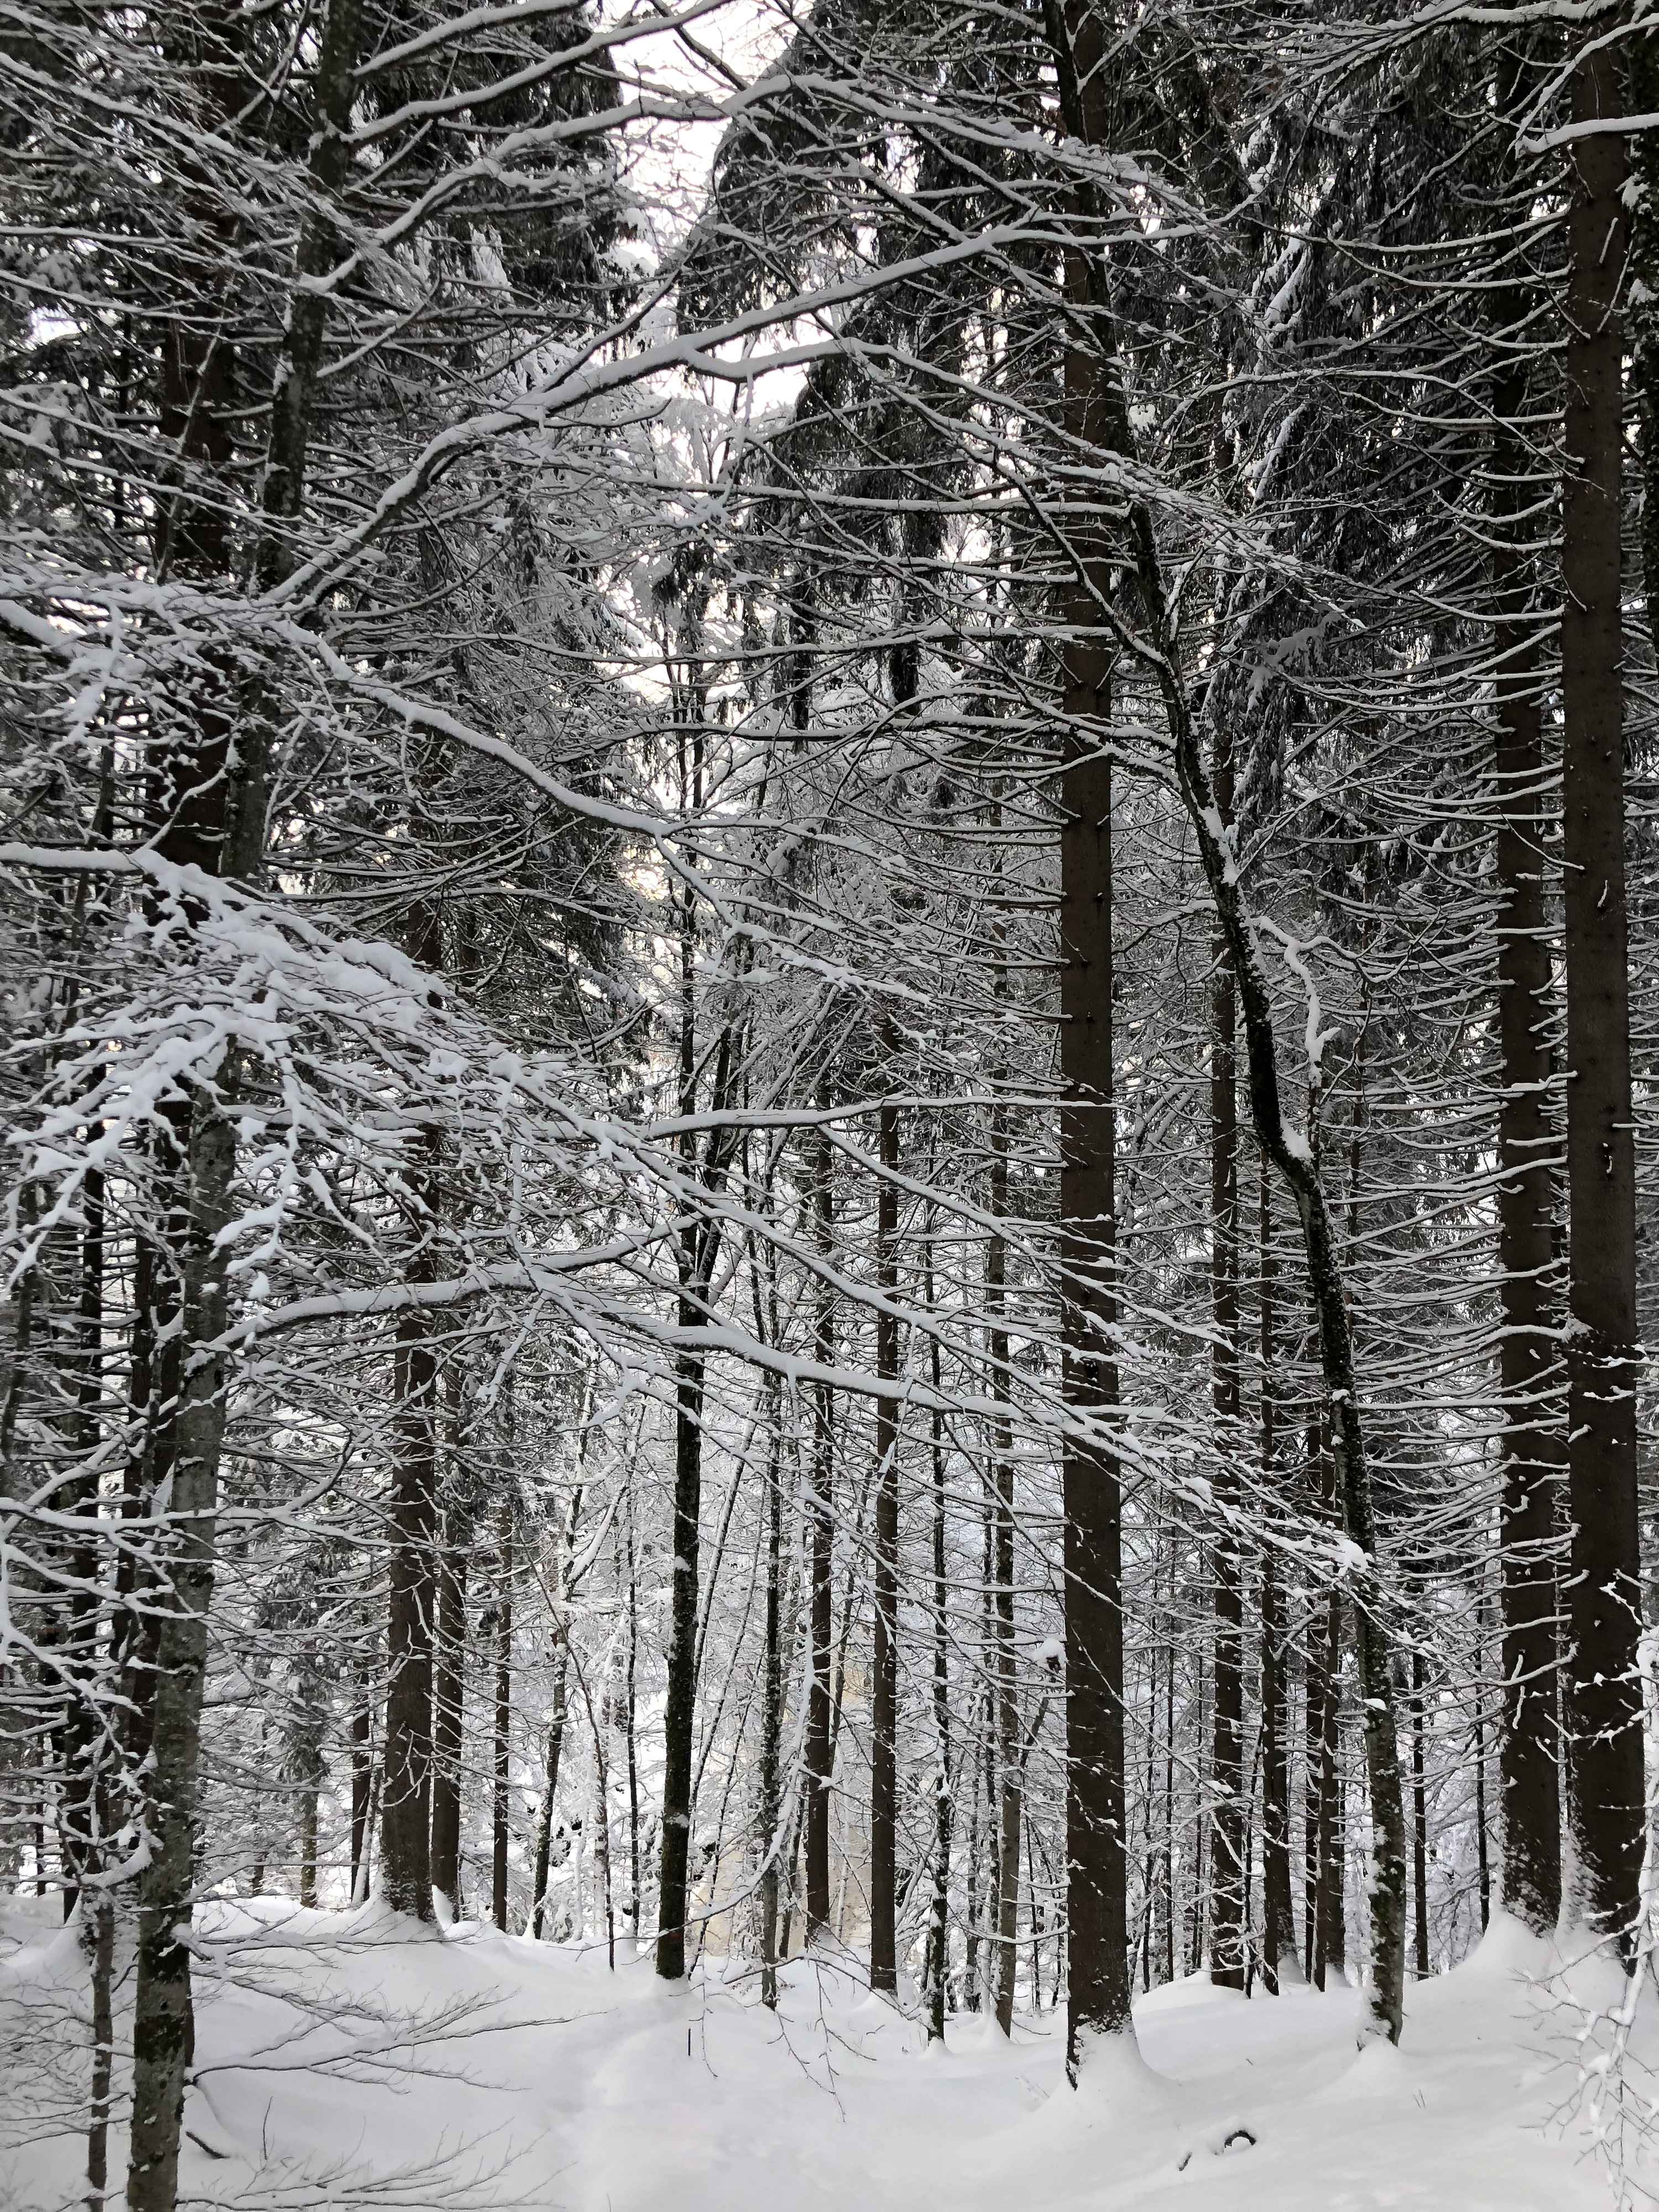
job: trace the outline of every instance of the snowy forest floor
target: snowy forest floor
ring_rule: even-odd
[[[199,1923],[198,2046],[180,2197],[192,2205],[586,2212],[1071,2212],[1189,2205],[1230,2212],[1336,2212],[1382,2206],[1418,2212],[1602,2212],[1614,2200],[1583,2111],[1579,2008],[1547,2001],[1538,1985],[1545,1950],[1501,1919],[1476,1956],[1452,1974],[1412,1987],[1404,2045],[1355,2051],[1359,1995],[1350,1990],[1246,2000],[1194,1978],[1154,1992],[1137,2006],[1139,2058],[1118,2057],[1083,2098],[1063,2091],[1061,2017],[1019,2018],[1011,2044],[980,2017],[953,2018],[945,2051],[929,2051],[921,2025],[867,1995],[847,1970],[793,1962],[776,2015],[760,2006],[757,1981],[713,1969],[678,1990],[656,1983],[648,1960],[530,1942],[467,1923],[418,1938],[374,1905],[351,1916],[305,1911],[272,1899],[216,1905]],[[87,1977],[75,1931],[49,1928],[33,1900],[0,1899],[0,2207],[40,2212],[82,2203]]]

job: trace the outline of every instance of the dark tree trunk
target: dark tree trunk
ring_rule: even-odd
[[[550,1868],[552,1828],[563,1739],[568,1720],[568,1650],[565,1626],[558,1628],[552,1711],[546,1746],[542,1804],[538,1816],[531,1928],[532,1939],[541,1941],[546,1914],[546,1895]]]
[[[1323,1991],[1330,1971],[1346,1972],[1346,1909],[1340,1808],[1340,1705],[1341,1601],[1334,1592],[1327,1599],[1325,1636],[1319,1671],[1320,1694],[1318,1754],[1316,1986]]]
[[[438,1583],[434,1558],[438,1529],[438,1364],[428,1315],[414,1308],[399,1316],[394,1361],[395,1433],[382,1814],[383,1892],[388,1905],[423,1923],[432,1919],[431,1832],[433,1717],[433,1647]],[[428,1134],[426,1168],[406,1186],[413,1250],[405,1272],[411,1284],[432,1279],[436,1271],[431,1238],[436,1223],[435,1134]],[[435,961],[435,921],[423,915],[417,934],[416,957]]]
[[[1500,1756],[1506,1908],[1539,1935],[1553,1929],[1560,1910],[1561,1868],[1556,1565],[1566,1446],[1559,1419],[1561,1376],[1553,1257],[1553,1166],[1559,1150],[1549,1107],[1553,985],[1546,913],[1540,640],[1530,567],[1521,548],[1537,495],[1522,426],[1529,381],[1518,351],[1493,380],[1492,463],[1498,521],[1492,557],[1500,660],[1494,720],[1494,771],[1500,813],[1495,858],[1502,911],[1498,925],[1500,1177],[1497,1195],[1503,1331],[1498,1355],[1504,1413],[1500,1555],[1504,1688]],[[1497,96],[1505,115],[1519,112],[1522,89],[1512,53],[1501,58]],[[1529,302],[1516,291],[1504,295],[1498,319],[1518,330]]]
[[[434,1674],[430,1872],[432,1887],[444,1895],[457,1917],[462,1912],[460,1861],[468,1553],[472,1534],[468,1518],[457,1510],[447,1516],[438,1567],[437,1633]]]
[[[372,1773],[372,1712],[366,1683],[353,1709],[350,1727],[350,1900],[355,1905],[362,1902],[367,1894],[370,1844],[369,1824]]]
[[[954,1806],[951,1782],[951,1753],[946,1540],[946,1474],[940,1352],[936,1334],[929,1344],[930,1377],[934,1401],[931,1414],[933,1496],[933,1715],[937,1762],[933,1879],[927,1948],[926,1982],[930,2040],[943,2040],[947,2000],[950,1885]],[[931,1218],[926,1259],[925,1302],[931,1313],[935,1300]]]
[[[828,1928],[830,1912],[829,1820],[832,1775],[831,1648],[833,1632],[833,1532],[834,1407],[831,1386],[823,1381],[815,1385],[811,1493],[809,1506],[810,1671],[805,1751],[805,1941],[809,1945]],[[834,1230],[831,1150],[826,1127],[820,1126],[814,1143],[811,1182],[816,1248],[827,1266]],[[834,1292],[822,1278],[817,1286],[814,1358],[822,1369],[834,1361]],[[819,1113],[828,1110],[827,1087],[819,1085]]]
[[[569,1662],[568,1621],[566,1608],[571,1595],[571,1570],[585,1489],[580,1482],[572,1494],[564,1524],[557,1572],[552,1633],[554,1665],[553,1697],[544,1760],[544,1785],[537,1822],[530,1930],[534,1941],[542,1940],[550,1865],[552,1832],[563,1738],[567,1724]],[[584,1405],[581,1459],[585,1466],[587,1424],[592,1410],[591,1388]],[[631,1510],[630,1507],[630,1593],[633,1566]],[[630,1638],[634,1628],[630,1612]]]
[[[188,1929],[193,1891],[201,1716],[208,1648],[207,1618],[213,1586],[219,1467],[224,1419],[224,1363],[216,1354],[185,1362],[173,1417],[164,1605],[156,1645],[145,1815],[152,1844],[138,1881],[138,1958],[133,2033],[133,2075],[127,2202],[131,2212],[174,2212],[185,2073],[192,2027],[190,1950],[179,1931]],[[203,1097],[196,1103],[189,1145],[190,1234],[185,1254],[180,1333],[185,1345],[204,1346],[221,1339],[227,1322],[226,1257],[217,1240],[229,1219],[236,1138],[217,1101]]]
[[[1015,1566],[1012,1438],[1007,1417],[1009,1342],[1006,1327],[1006,1241],[1001,1227],[1008,1207],[1008,1133],[1005,1109],[994,1103],[991,1110],[989,1211],[993,1225],[985,1252],[989,1394],[998,1405],[991,1435],[990,1503],[992,1534],[994,1723],[997,1784],[996,1806],[994,2012],[1003,2034],[1011,2034],[1016,1980],[1020,1844],[1023,1808],[1014,1602]]]
[[[1216,1806],[1212,1827],[1212,1982],[1242,1990],[1245,1984],[1245,1883],[1243,1754],[1243,1579],[1237,1523],[1231,1516],[1237,1506],[1237,1461],[1241,1411],[1238,1351],[1238,1202],[1236,1001],[1231,964],[1224,936],[1218,936],[1212,994],[1211,1120],[1212,1370],[1218,1531],[1212,1553],[1214,1619],[1212,1785]],[[1232,815],[1232,766],[1229,747],[1218,741],[1215,765],[1217,801],[1226,820]]]
[[[1062,1487],[1066,1664],[1066,1887],[1069,1935],[1068,2075],[1075,2086],[1098,2039],[1133,2033],[1128,1957],[1121,1479],[1115,1431],[1118,1389],[1111,835],[1109,555],[1097,510],[1079,487],[1073,519],[1074,581],[1064,592],[1060,933],[1061,979],[1060,1261],[1066,1399],[1074,1420],[1063,1445]],[[1065,289],[1076,319],[1063,362],[1064,417],[1074,453],[1101,457],[1125,449],[1106,272],[1079,237],[1065,255]],[[1076,0],[1047,0],[1047,34],[1058,71],[1062,125],[1085,145],[1104,147],[1108,78],[1103,19]],[[1097,213],[1086,185],[1074,195],[1076,213],[1085,228]]]
[[[1572,1534],[1570,1614],[1573,1652],[1567,1679],[1572,1786],[1569,1794],[1583,1917],[1634,1966],[1642,1911],[1640,1884],[1645,1823],[1638,1641],[1643,1622],[1637,1504],[1637,1383],[1639,1369],[1635,1304],[1635,1201],[1625,872],[1620,580],[1621,339],[1618,301],[1624,250],[1625,141],[1616,131],[1592,131],[1574,140],[1565,367],[1567,464],[1562,512],[1565,931],[1567,1024],[1567,1152],[1570,1204],[1569,1473]],[[1572,73],[1573,124],[1590,127],[1622,112],[1615,50],[1589,41]]]
[[[1069,1942],[1068,2069],[1075,2082],[1092,2039],[1131,2029],[1127,1938],[1120,1476],[1110,1423],[1117,1404],[1112,975],[1111,769],[1106,744],[1110,661],[1090,595],[1079,592],[1069,600],[1065,702],[1068,761],[1063,775],[1060,868],[1061,1011],[1060,1242],[1066,1401],[1078,1423],[1063,1443],[1067,1752],[1066,1845]],[[1073,405],[1085,415],[1096,365],[1076,351],[1066,361]]]
[[[874,1624],[871,1795],[871,1988],[878,1993],[896,1994],[896,1947],[898,1653],[898,1409],[896,1397],[886,1394],[877,1400],[875,1426],[877,1467],[874,1529]],[[878,1199],[876,1363],[878,1377],[896,1389],[899,1371],[899,1332],[897,1316],[899,1115],[896,1105],[884,1101],[879,1110],[878,1145],[881,1172]],[[897,1048],[890,1031],[885,1040],[890,1058]]]
[[[1428,1826],[1425,1750],[1425,1668],[1420,1649],[1412,1654],[1412,1761],[1413,1847],[1414,1964],[1417,1978],[1427,1979],[1431,1972],[1428,1897]]]
[[[1290,1849],[1289,1698],[1285,1652],[1285,1622],[1279,1559],[1271,1541],[1263,1548],[1261,1595],[1262,1823],[1263,1982],[1269,1993],[1279,1993],[1281,1961],[1295,1955]],[[1260,1343],[1260,1446],[1263,1492],[1270,1504],[1276,1494],[1278,1478],[1276,1418],[1275,1258],[1272,1243],[1271,1184],[1268,1162],[1261,1158],[1259,1196]]]
[[[655,1971],[662,1979],[678,1979],[684,1976],[695,1740],[696,1656],[698,1619],[703,1360],[696,1353],[683,1353],[678,1362],[672,1573],[667,1692],[665,1711],[665,1777]],[[682,1328],[697,1328],[704,1319],[701,1299],[682,1297],[678,1314]]]
[[[505,1932],[507,1923],[508,1832],[513,1618],[514,1530],[511,1503],[502,1508],[500,1538],[500,1588],[497,1599],[492,1814],[492,1913],[495,1928]]]
[[[778,1994],[777,1982],[780,1864],[782,1846],[781,1739],[783,1719],[781,1437],[779,1431],[776,1395],[773,1392],[766,1485],[766,1571],[763,1728],[760,1765],[760,1798],[757,1840],[763,1859],[760,1889],[763,2002],[775,2009]]]

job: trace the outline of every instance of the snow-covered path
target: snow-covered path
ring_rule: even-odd
[[[929,2051],[919,2027],[865,1995],[849,1970],[791,1967],[779,2015],[760,2007],[755,1984],[707,1978],[666,1991],[641,1961],[530,1943],[469,1925],[416,1939],[374,1907],[356,1917],[306,1913],[276,1903],[216,1908],[204,1948],[222,1978],[200,2003],[197,2081],[188,2096],[185,2181],[192,2203],[320,2207],[544,2208],[555,2212],[1064,2212],[1192,2203],[1226,2212],[1577,2212],[1611,2202],[1603,2173],[1550,2119],[1573,2088],[1569,2020],[1542,2011],[1524,1976],[1542,1963],[1536,1948],[1501,1923],[1480,1956],[1454,1975],[1415,1988],[1404,2048],[1355,2053],[1353,1991],[1247,2001],[1194,1979],[1155,1993],[1138,2008],[1139,2057],[1119,2059],[1083,2098],[1061,2090],[1059,2021],[1020,2021],[1011,2046],[979,2019],[955,2021],[946,2051]],[[31,2212],[80,2200],[74,2141],[22,2142],[27,2112],[58,2100],[74,2111],[73,2018],[84,2004],[84,1975],[73,1937],[22,1928],[15,1916],[0,1979],[8,2095],[0,2205]]]

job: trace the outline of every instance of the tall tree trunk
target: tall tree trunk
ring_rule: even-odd
[[[1492,469],[1498,520],[1492,557],[1500,659],[1494,714],[1494,770],[1500,814],[1494,854],[1502,910],[1498,925],[1500,1175],[1497,1199],[1503,1330],[1498,1351],[1504,1422],[1500,1544],[1504,1692],[1500,1761],[1506,1907],[1536,1934],[1553,1931],[1559,1914],[1561,1877],[1556,1566],[1566,1444],[1559,1418],[1559,1319],[1553,1285],[1553,1164],[1559,1151],[1549,1107],[1553,982],[1547,933],[1540,641],[1530,568],[1520,545],[1537,495],[1522,427],[1528,382],[1519,338],[1492,382]],[[1501,112],[1519,118],[1524,90],[1512,49],[1501,56],[1497,94]],[[1495,312],[1500,325],[1518,332],[1530,301],[1517,291],[1506,294]]]
[[[1261,1659],[1263,1981],[1270,1993],[1279,1993],[1281,1962],[1295,1956],[1290,1847],[1290,1717],[1280,1562],[1270,1540],[1262,1553],[1261,1612]],[[1260,1346],[1260,1452],[1264,1496],[1273,1501],[1278,1481],[1276,1420],[1275,1257],[1272,1240],[1272,1206],[1269,1163],[1261,1156],[1259,1192]]]
[[[223,1358],[198,1350],[183,1367],[174,1415],[163,1612],[159,1628],[151,1714],[145,1814],[150,1851],[137,1881],[138,1955],[133,2031],[133,2081],[127,2197],[128,2212],[174,2212],[191,2010],[188,1928],[193,1890],[202,1703],[208,1652],[207,1619],[213,1586],[220,1456],[225,1414]],[[226,1255],[218,1239],[230,1220],[236,1137],[216,1098],[197,1095],[189,1142],[190,1232],[184,1255],[180,1326],[183,1344],[200,1348],[217,1342],[227,1326]]]
[[[423,1923],[432,1919],[431,1826],[433,1723],[433,1647],[439,1577],[435,1567],[439,1475],[438,1363],[429,1316],[417,1307],[399,1315],[394,1358],[394,1449],[382,1826],[383,1893],[388,1906]],[[427,1132],[424,1164],[405,1181],[412,1251],[405,1272],[411,1284],[434,1279],[437,1266],[432,1243],[438,1200],[436,1177],[437,1132]],[[417,920],[415,957],[436,964],[435,920],[427,909]]]
[[[630,1472],[628,1501],[628,1577],[627,1596],[628,1640],[625,1674],[624,1733],[629,1810],[630,1894],[628,1910],[630,1939],[637,1945],[641,1918],[641,1872],[636,1717],[638,1634],[637,1565],[635,1539],[633,1486]]]
[[[1127,1937],[1121,1499],[1118,1460],[1109,1424],[1117,1405],[1110,757],[1106,748],[1110,659],[1091,592],[1070,595],[1064,701],[1067,757],[1061,785],[1060,880],[1061,1002],[1060,1230],[1066,1397],[1076,1421],[1062,1444],[1066,1669],[1066,1888],[1069,1934],[1068,2074],[1077,2081],[1093,2039],[1132,2031]],[[1066,362],[1069,403],[1088,428],[1097,363],[1076,349]]]
[[[87,2212],[101,2212],[106,2192],[108,2172],[108,2134],[112,2100],[114,2046],[113,1993],[116,1911],[115,1899],[106,1891],[100,1893],[93,1905],[90,1978],[92,2005],[92,2073],[88,2112],[87,2169],[88,2182]]]
[[[672,1570],[667,1692],[665,1710],[665,1777],[655,1971],[665,1980],[684,1976],[686,1927],[690,1901],[690,1856],[695,1742],[701,1507],[702,1426],[705,1362],[696,1352],[682,1352],[677,1363],[675,1473]],[[699,1328],[706,1318],[700,1293],[680,1299],[679,1317],[682,1328]]]
[[[815,1384],[811,1500],[809,1504],[810,1666],[805,1756],[805,1939],[809,1946],[827,1929],[830,1917],[829,1819],[832,1776],[830,1663],[833,1628],[833,1530],[834,1420],[833,1393],[827,1381]],[[827,1127],[821,1124],[815,1136],[811,1175],[816,1249],[827,1267],[834,1235],[832,1157]],[[834,1358],[835,1306],[832,1290],[822,1276],[816,1287],[814,1358],[821,1369],[828,1369]],[[828,1111],[827,1085],[820,1084],[817,1098],[819,1114]]]
[[[1212,1786],[1213,1793],[1211,1979],[1215,1984],[1242,1990],[1245,1984],[1245,1854],[1244,1850],[1243,1578],[1237,1522],[1237,1462],[1241,1411],[1238,1349],[1238,1199],[1236,1000],[1231,965],[1224,934],[1218,933],[1212,993],[1211,1114],[1212,1399],[1216,1426],[1215,1468],[1218,1531],[1212,1552],[1214,1618]],[[1216,798],[1224,819],[1231,819],[1233,773],[1230,744],[1218,733],[1214,763]]]
[[[926,1985],[930,2040],[943,2041],[947,1999],[950,1889],[954,1805],[951,1781],[951,1760],[946,1537],[946,1474],[940,1350],[936,1332],[929,1340],[929,1368],[933,1402],[930,1415],[933,1488],[932,1532],[933,1583],[933,1691],[937,1762],[933,1877],[927,1948]],[[930,1315],[934,1305],[933,1218],[930,1212],[925,1251],[924,1300]]]
[[[553,1626],[554,1674],[552,1704],[544,1759],[544,1785],[537,1822],[530,1933],[538,1942],[543,1936],[550,1864],[552,1831],[563,1741],[568,1718],[568,1693],[570,1656],[568,1607],[571,1594],[571,1573],[585,1486],[580,1481],[572,1492],[565,1519],[556,1571]],[[588,1425],[592,1414],[592,1377],[584,1395],[579,1463],[585,1468]],[[632,1529],[630,1518],[630,1578],[632,1574]]]
[[[1346,1908],[1341,1824],[1340,1751],[1341,1623],[1341,1599],[1334,1590],[1327,1597],[1325,1633],[1319,1673],[1320,1699],[1318,1747],[1316,1942],[1315,1968],[1315,1985],[1323,1991],[1330,1972],[1346,1972]]]
[[[350,1723],[350,1899],[354,1905],[363,1902],[368,1892],[369,1853],[371,1845],[369,1826],[372,1768],[372,1713],[367,1681],[360,1686]]]
[[[781,1443],[775,1395],[773,1391],[766,1481],[766,1571],[763,1692],[757,1843],[763,1856],[760,1891],[763,2002],[775,2010],[778,1996],[777,1982],[780,1860],[782,1843],[781,1737],[783,1723]]]
[[[508,1830],[512,1669],[514,1543],[513,1509],[510,1500],[501,1508],[499,1552],[501,1584],[497,1597],[492,1814],[492,1910],[495,1926],[504,1933],[507,1925]]]
[[[874,1620],[871,1792],[871,1989],[878,1993],[897,1993],[896,1946],[898,1676],[897,1643],[899,1496],[897,1401],[891,1394],[877,1400],[875,1424],[877,1474],[874,1518]],[[899,1116],[896,1104],[884,1100],[879,1109],[877,1284],[881,1300],[876,1314],[876,1366],[878,1377],[896,1389],[899,1373],[898,1281],[898,1216]],[[897,1045],[890,1029],[884,1037],[890,1064]]]
[[[546,1916],[546,1894],[550,1869],[552,1827],[564,1735],[568,1720],[568,1624],[557,1625],[552,1713],[550,1721],[544,1761],[544,1788],[537,1826],[531,1930],[533,1940],[541,1941]]]
[[[1570,1206],[1569,1474],[1572,1528],[1569,1715],[1578,1908],[1593,1929],[1616,1941],[1628,1966],[1638,1956],[1645,1817],[1638,1650],[1642,1610],[1637,1498],[1637,1385],[1639,1366],[1635,1300],[1635,1197],[1626,901],[1620,578],[1621,343],[1618,297],[1624,256],[1625,143],[1617,131],[1593,128],[1621,113],[1616,50],[1589,38],[1572,74],[1573,170],[1567,307],[1565,471],[1562,509],[1565,933],[1567,1046],[1567,1151]]]
[[[1112,791],[1109,733],[1113,649],[1107,619],[1113,576],[1098,508],[1081,484],[1073,495],[1073,581],[1063,592],[1060,879],[1060,1259],[1065,1394],[1074,1420],[1062,1447],[1063,1561],[1066,1614],[1066,1897],[1070,1935],[1067,2073],[1075,2086],[1100,2038],[1133,2033],[1128,1958],[1121,1476],[1114,1428],[1118,1389],[1112,900]],[[1079,234],[1065,253],[1064,288],[1074,319],[1062,366],[1064,420],[1073,454],[1104,458],[1116,448],[1121,407],[1106,273]],[[1104,149],[1108,77],[1103,18],[1080,0],[1046,0],[1046,29],[1059,77],[1063,127],[1085,146]],[[1073,198],[1082,232],[1097,216],[1092,188],[1082,185]]]
[[[1419,1649],[1412,1654],[1412,1762],[1413,1854],[1414,1964],[1417,1978],[1427,1979],[1431,1972],[1427,1879],[1428,1832],[1425,1744],[1425,1670],[1422,1654]]]
[[[1008,1207],[1008,1133],[1006,1109],[994,1103],[990,1118],[990,1230],[985,1254],[989,1394],[997,1403],[991,1435],[990,1502],[992,1526],[994,1726],[997,1779],[995,2016],[1002,2033],[1011,2035],[1018,1961],[1017,1948],[1023,1779],[1019,1753],[1019,1721],[1014,1604],[1015,1565],[1012,1436],[1007,1415],[1010,1346],[1006,1327],[1006,1240],[1002,1226]]]
[[[430,1875],[432,1887],[443,1894],[457,1917],[461,1914],[461,1846],[468,1555],[472,1533],[470,1515],[457,1505],[447,1515],[438,1565],[437,1631],[434,1671]]]

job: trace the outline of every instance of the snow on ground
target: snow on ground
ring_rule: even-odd
[[[679,1990],[657,1984],[647,1960],[532,1943],[469,1923],[416,1936],[376,1906],[339,1916],[265,1899],[216,1905],[203,1917],[196,2081],[187,2098],[183,2194],[197,2205],[410,2208],[411,2212],[1108,2212],[1170,2206],[1216,2212],[1588,2212],[1613,2201],[1572,2109],[1578,2075],[1570,2013],[1545,2004],[1534,1984],[1544,1949],[1500,1920],[1476,1957],[1453,1974],[1413,1988],[1404,2046],[1355,2051],[1359,1996],[1349,1990],[1246,2000],[1194,1978],[1153,1993],[1137,2006],[1139,2055],[1115,2055],[1081,2097],[1064,2089],[1058,2017],[1019,2020],[1009,2045],[983,2019],[957,2017],[945,2051],[929,2051],[920,2025],[860,1989],[856,1962],[788,1967],[779,2014],[761,2007],[757,1982],[720,1969]],[[75,1933],[45,1928],[31,1902],[0,1900],[0,2204],[9,2212],[54,2212],[85,2198],[76,2126],[87,1981]]]

